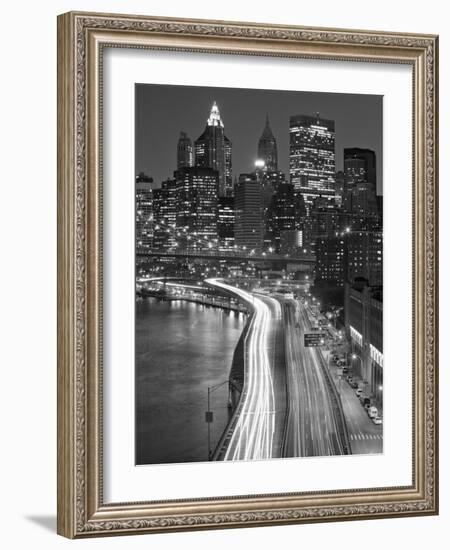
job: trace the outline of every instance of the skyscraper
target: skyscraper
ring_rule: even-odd
[[[296,194],[292,184],[288,183],[283,183],[278,185],[277,189],[272,197],[268,215],[268,227],[271,238],[271,246],[278,252],[291,252],[302,245],[303,241],[302,229],[304,214],[304,207],[302,197]]]
[[[217,171],[218,177],[218,192],[220,197],[229,196],[233,195],[232,174],[231,141],[225,136],[224,127],[217,104],[214,101],[207,123],[205,130],[195,142],[195,166],[209,168]]]
[[[358,183],[367,183],[371,184],[374,193],[376,196],[376,157],[375,152],[369,149],[355,148],[344,148],[344,191],[347,192],[351,191]]]
[[[154,226],[153,219],[153,195],[152,190],[148,187],[141,187],[137,183],[136,192],[136,247],[143,249],[147,249],[152,247],[153,243]]]
[[[262,190],[256,174],[241,174],[235,188],[235,243],[240,247],[245,247],[249,250],[255,250],[255,252],[260,252],[262,248],[263,236],[262,206]]]
[[[330,235],[317,238],[315,247],[316,251],[316,264],[315,285],[319,281],[327,281],[329,284],[343,287],[346,275],[346,237],[342,234]]]
[[[218,199],[218,228],[219,250],[224,251],[230,250],[233,248],[235,240],[234,238],[235,220],[234,197],[222,197]]]
[[[198,248],[215,247],[217,242],[217,196],[218,176],[217,171],[210,168],[200,167],[189,167],[176,171],[175,176],[177,184],[177,200],[176,223],[177,229],[185,230],[188,235],[194,237],[189,243],[189,247]],[[204,247],[200,244],[204,240]]]
[[[193,167],[193,148],[191,140],[186,133],[186,132],[181,131],[177,146],[177,170],[185,167]]]
[[[290,180],[296,190],[302,194],[307,205],[311,203],[313,198],[322,195],[330,195],[334,197],[335,173],[335,123],[331,120],[321,119],[318,112],[315,116],[297,115],[290,117]]]
[[[383,239],[382,232],[378,231],[351,231],[347,236],[348,264],[347,279],[352,283],[356,278],[361,277],[367,280],[370,286],[379,286],[383,284],[382,258],[383,246]]]
[[[269,119],[267,114],[266,116],[266,121],[264,129],[258,143],[257,153],[258,159],[264,161],[265,169],[269,171],[278,171],[278,162],[277,145],[276,141],[269,124]]]
[[[351,226],[352,219],[350,214],[337,206],[335,202],[319,198],[315,199],[310,209],[309,215],[305,221],[304,234],[304,246],[312,252],[316,251],[317,239],[336,235],[336,233],[341,233]]]
[[[170,249],[175,245],[174,230],[176,222],[177,200],[177,183],[175,179],[168,179],[163,181],[160,188],[153,190],[153,214],[154,226],[153,247],[157,249]]]

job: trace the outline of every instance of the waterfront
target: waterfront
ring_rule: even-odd
[[[201,461],[207,460],[208,451],[205,412],[207,408],[207,388],[227,380],[235,347],[245,324],[245,315],[184,301],[160,301],[154,298],[147,298],[136,302],[136,464],[150,464]],[[212,394],[211,407],[215,417],[212,426],[212,447],[218,439],[228,419],[227,398],[227,383]]]

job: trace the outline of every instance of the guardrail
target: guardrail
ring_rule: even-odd
[[[239,344],[242,343],[243,351],[243,379],[242,390],[240,394],[239,401],[228,422],[211,456],[211,460],[215,461],[224,460],[224,457],[229,445],[232,435],[236,427],[242,409],[244,397],[247,391],[246,376],[248,358],[247,355],[247,347],[246,342],[249,330],[254,318],[254,311],[251,302],[248,302],[248,308],[250,311],[246,325],[242,333],[236,349],[238,349]],[[233,365],[236,358],[233,355],[233,363],[230,372],[230,383],[233,384],[231,377],[233,370]]]

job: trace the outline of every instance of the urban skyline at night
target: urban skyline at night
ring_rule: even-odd
[[[318,112],[321,118],[334,120],[336,128],[336,171],[343,170],[343,160],[344,148],[356,147],[372,149],[376,155],[378,182],[377,194],[382,194],[382,97],[357,94],[339,94],[269,90],[248,90],[225,88],[149,85],[136,85],[136,173],[144,172],[154,179],[152,187],[159,187],[164,180],[171,176],[176,164],[176,149],[179,136],[183,130],[194,143],[203,131],[213,103],[218,105],[227,135],[233,145],[233,180],[241,173],[252,172],[257,155],[257,144],[265,126],[267,115],[278,146],[278,163],[280,171],[289,174],[289,119],[295,115],[312,115]]]
[[[380,453],[383,449],[383,229],[381,99],[374,96],[365,111],[354,95],[306,94],[299,103],[317,107],[313,110],[298,109],[283,92],[252,90],[222,90],[210,97],[211,89],[178,88],[179,101],[173,103],[174,87],[168,86],[161,104],[156,99],[149,112],[149,86],[137,87],[136,97],[136,177],[136,464],[259,459]],[[195,113],[195,134],[186,122]],[[145,171],[143,157],[150,159]],[[241,118],[229,125],[237,113]]]

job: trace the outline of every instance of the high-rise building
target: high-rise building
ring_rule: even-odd
[[[263,169],[256,168],[255,173],[261,185],[262,205],[263,238],[263,240],[265,249],[269,249],[275,246],[274,238],[272,234],[272,228],[270,225],[270,206],[273,197],[280,187],[286,184],[286,179],[284,173],[280,171],[267,171],[264,165]]]
[[[378,407],[383,407],[383,373],[384,367],[383,344],[383,297],[381,288],[369,286],[367,280],[360,278],[352,284],[346,282],[345,289],[345,303],[344,307],[346,332],[351,344],[351,350],[359,359],[352,361],[353,372],[366,381],[365,393],[373,398]]]
[[[269,119],[267,114],[264,129],[258,143],[257,154],[259,160],[264,161],[265,170],[275,172],[278,170],[278,161],[277,144],[269,123]]]
[[[344,192],[347,193],[351,191],[360,183],[369,183],[372,187],[374,194],[377,194],[376,183],[376,157],[375,152],[369,149],[355,148],[344,148]]]
[[[153,247],[157,249],[172,249],[176,243],[175,235],[177,204],[177,183],[175,179],[168,179],[162,182],[161,187],[153,190],[153,210],[154,228]]]
[[[305,219],[304,230],[304,245],[310,252],[314,252],[316,244],[316,240],[320,237],[334,236],[337,233],[344,232],[351,224],[351,215],[347,212],[339,207],[336,202],[323,197],[321,198],[316,198],[311,205],[308,217]]]
[[[176,228],[186,234],[186,239],[182,242],[190,248],[217,248],[217,204],[218,174],[215,169],[198,167],[184,168],[175,172],[175,177],[177,184]]]
[[[214,102],[204,131],[201,135],[195,142],[195,165],[199,167],[210,168],[217,171],[218,177],[218,192],[220,197],[228,196],[232,196],[233,192],[232,177],[232,165],[231,142],[224,133],[224,125],[216,102]]]
[[[235,227],[235,218],[234,197],[220,197],[218,200],[218,227],[219,251],[228,251],[233,248],[235,241],[234,233]]]
[[[301,193],[304,197],[305,202],[308,208],[314,198],[320,195],[329,195],[334,197],[335,177],[335,121],[322,119],[317,112],[315,116],[298,115],[290,117],[290,180],[296,191]]]
[[[345,176],[343,171],[339,171],[336,173],[335,180],[335,200],[337,205],[341,207],[345,206],[344,205],[344,200],[345,180]]]
[[[383,285],[383,260],[382,256],[383,248],[383,240],[381,231],[355,231],[353,230],[346,235],[347,245],[347,280],[353,283],[355,279],[360,278],[367,280],[370,286],[379,286]]]
[[[289,183],[279,184],[272,198],[269,209],[268,218],[268,227],[270,238],[270,245],[275,251],[284,253],[293,252],[303,244],[303,237],[302,230],[303,226],[304,208],[302,197],[295,193],[293,185]]]
[[[331,235],[317,238],[316,243],[316,268],[315,281],[326,281],[342,288],[345,282],[346,252],[346,240],[345,235],[339,234],[337,235]]]
[[[362,229],[365,225],[365,221],[370,219],[374,222],[371,224],[372,228],[378,219],[379,221],[378,202],[372,184],[366,182],[362,182],[356,184],[356,185],[349,194],[350,198],[348,205],[353,217],[357,220],[361,220]]]
[[[182,131],[179,138],[177,146],[177,170],[186,167],[192,167],[194,159],[193,156],[193,148],[191,139],[188,137],[187,133]]]
[[[250,251],[260,252],[262,248],[263,238],[262,203],[262,189],[259,181],[255,173],[251,174],[241,174],[235,188],[235,244],[240,248],[245,247]]]
[[[137,248],[148,249],[153,246],[154,225],[153,216],[153,193],[151,188],[147,187],[140,187],[137,183],[136,192],[136,244]]]

